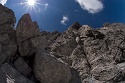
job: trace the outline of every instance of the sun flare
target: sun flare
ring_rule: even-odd
[[[36,3],[36,1],[34,0],[27,0],[27,4],[30,6],[34,6]]]
[[[42,5],[36,0],[25,0],[25,2],[20,3],[22,6],[23,4],[26,9],[25,13],[26,12],[30,10],[34,10],[35,12],[40,11],[40,7],[39,9],[38,5]]]
[[[23,5],[26,10],[25,12],[28,12],[33,10],[35,13],[41,12],[41,9],[38,7],[42,6],[46,8],[47,8],[48,4],[49,3],[43,4],[39,1],[41,0],[25,0],[25,1],[20,3],[20,5]]]

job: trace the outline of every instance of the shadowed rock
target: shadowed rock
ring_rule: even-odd
[[[29,76],[31,74],[32,70],[24,60],[24,59],[20,57],[20,58],[17,59],[14,63],[14,65],[20,73],[21,73],[25,76]]]
[[[16,29],[16,33],[18,42],[19,42],[25,39],[36,35],[37,34],[39,33],[37,33],[38,27],[36,24],[37,23],[33,23],[29,14],[24,14],[19,21]]]
[[[10,59],[10,57],[13,57],[16,53],[17,49],[16,42],[15,30],[14,29],[15,19],[16,19],[13,11],[10,9],[6,7],[4,7],[4,6],[0,4],[0,65],[4,63],[6,59]]]
[[[34,70],[36,78],[42,83],[69,83],[69,82],[71,78],[71,72],[69,67],[67,67],[69,66],[65,64],[58,60],[49,53],[50,52],[38,50],[35,57]]]
[[[10,65],[6,63],[0,67],[0,82],[3,83],[35,83],[31,81],[19,73],[15,68]]]
[[[0,25],[2,25],[6,23],[7,24],[11,24],[13,26],[15,24],[16,20],[14,13],[12,10],[6,7],[4,7],[1,3],[0,5]]]

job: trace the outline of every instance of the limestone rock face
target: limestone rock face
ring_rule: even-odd
[[[123,24],[112,24],[107,27],[106,31],[102,31],[106,28],[105,27],[97,30],[106,35],[103,37],[105,38],[101,39],[90,37],[86,38],[84,42],[84,50],[89,62],[91,66],[91,69],[93,78],[99,81],[110,83],[114,82],[116,83],[123,80],[124,76],[124,72],[121,70],[120,69],[117,65],[123,63],[125,58],[124,57],[124,36],[125,32],[124,34],[125,27],[124,29],[125,25]],[[119,78],[120,77],[122,78]]]
[[[36,54],[35,59],[34,69],[35,69],[34,71],[37,79],[39,79],[41,83],[69,83],[70,79],[71,79],[71,75],[70,68],[65,64],[55,58],[56,57],[51,56],[51,54],[49,52],[45,51],[38,50]]]
[[[99,29],[95,29],[88,27],[90,26],[84,25],[77,29],[72,29],[70,28],[66,31],[59,37],[57,39],[51,46],[51,51],[55,52],[57,54],[55,57],[59,58],[70,65],[73,68],[79,73],[75,74],[77,73],[72,73],[73,76],[70,82],[73,83],[74,83],[74,81],[79,83],[77,79],[75,79],[79,77],[80,78],[82,83],[90,82],[99,83],[104,83],[102,82],[111,83],[116,83],[125,81],[124,78],[125,78],[124,74],[125,75],[124,71],[121,69],[124,69],[124,66],[120,67],[117,65],[123,65],[125,60],[124,51],[124,45],[125,28],[125,24],[117,23],[112,23],[114,24],[110,24]],[[70,41],[70,43],[67,43],[67,41]],[[67,46],[72,46],[70,47]],[[73,77],[77,77],[75,78]]]

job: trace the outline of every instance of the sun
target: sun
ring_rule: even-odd
[[[26,9],[25,13],[30,12],[35,12],[36,13],[41,12],[40,6],[41,7],[42,6],[46,8],[48,6],[47,2],[46,4],[43,4],[39,1],[41,0],[25,0],[25,1],[20,3],[21,6],[22,4],[24,8],[22,9]]]
[[[34,6],[36,4],[36,0],[27,0],[27,5],[32,6]]]
[[[30,9],[30,11],[34,10],[36,14],[37,11],[40,11],[40,8],[37,6],[42,5],[36,0],[26,0],[23,2],[19,4],[24,5],[24,8],[26,8],[26,11],[25,12],[29,11]]]

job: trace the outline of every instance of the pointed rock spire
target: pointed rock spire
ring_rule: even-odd
[[[78,22],[75,22],[73,25],[72,24],[68,30],[70,30],[74,29],[78,30],[81,26]]]
[[[32,22],[32,20],[29,14],[24,14],[19,21],[16,29],[17,41],[19,42],[24,39],[30,37],[31,37],[37,34],[38,28],[38,26],[36,22]]]

